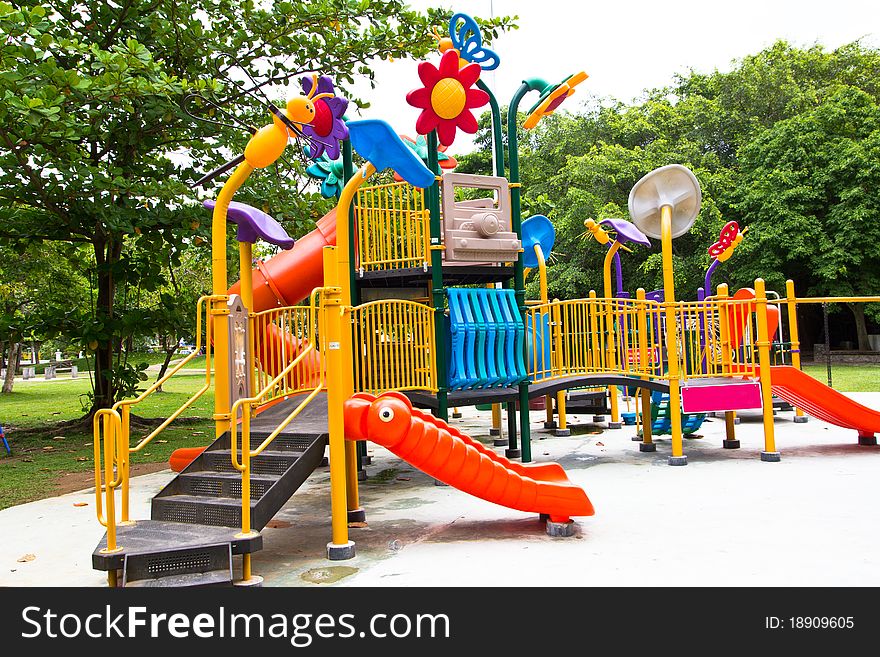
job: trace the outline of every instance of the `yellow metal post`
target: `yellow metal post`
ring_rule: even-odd
[[[551,354],[554,360],[552,366],[555,369],[554,376],[563,376],[564,340],[562,333],[562,320],[559,301],[555,299],[552,308],[553,342],[553,347]],[[562,437],[572,435],[567,426],[566,398],[564,390],[560,390],[556,395],[556,404],[558,420],[557,424],[556,435]]]
[[[124,549],[116,544],[115,494],[115,486],[117,482],[114,471],[114,463],[116,459],[116,444],[118,440],[117,430],[118,426],[112,415],[106,414],[104,421],[104,476],[105,498],[106,538],[107,546],[101,550],[102,554],[116,553]]]
[[[648,380],[647,371],[649,360],[649,349],[654,348],[649,343],[646,300],[644,288],[637,288],[636,297],[638,309],[637,323],[639,358],[639,367],[646,373],[642,376],[642,380]],[[651,394],[651,390],[643,386],[640,390],[641,407],[642,440],[639,446],[640,452],[656,452],[656,445],[652,439]]]
[[[776,462],[780,461],[780,453],[776,451],[773,418],[770,344],[767,313],[767,300],[765,283],[763,279],[757,278],[754,284],[757,321],[757,338],[756,345],[758,349],[760,380],[763,408],[763,416],[765,448],[761,455],[761,461]]]
[[[613,310],[613,298],[611,274],[611,266],[614,256],[621,247],[621,243],[615,240],[609,248],[604,259],[603,268],[604,295],[606,303],[606,349],[608,356],[608,366],[614,368],[615,364],[616,344],[616,338],[614,325],[616,320],[616,314]],[[608,390],[611,401],[611,420],[608,428],[615,429],[621,428],[618,397],[616,386],[609,386]]]
[[[253,245],[249,242],[238,242],[238,269],[239,291],[242,303],[248,312],[248,322],[249,326],[248,337],[249,344],[246,352],[245,370],[250,376],[250,388],[247,392],[249,397],[256,392],[256,378],[254,374],[254,327],[250,319],[254,314],[254,272],[253,268],[254,252]],[[250,566],[250,554],[245,554],[245,560]]]
[[[348,251],[344,246],[326,246],[323,252],[324,276],[325,289],[322,302],[324,308],[322,329],[324,334],[321,338],[325,346],[325,363],[326,367],[331,498],[332,541],[327,545],[327,557],[333,561],[354,557],[355,547],[348,535],[347,504],[346,454],[344,431],[343,404],[347,398],[344,380],[346,371],[351,373],[351,361],[344,361],[341,288],[339,284],[337,266],[339,251]],[[342,217],[347,215],[337,214]]]
[[[235,193],[251,174],[254,168],[245,162],[239,165],[224,185],[216,200],[212,216],[212,294],[220,296],[225,295],[228,289],[226,252],[227,236],[227,214],[229,205]],[[211,319],[213,327],[215,375],[215,435],[219,437],[230,428],[229,414],[230,410],[230,393],[229,352],[227,329],[227,312],[225,299],[214,299],[211,304]]]
[[[239,259],[240,295],[244,306],[248,310],[249,314],[253,312],[253,304],[252,251],[252,244],[248,242],[239,242]]]
[[[339,347],[342,353],[343,371],[339,372],[343,401],[354,395],[352,328],[349,320],[352,301],[351,286],[351,269],[354,265],[350,260],[350,245],[349,222],[339,218],[336,229],[335,280],[340,289],[340,324]],[[357,474],[357,464],[356,443],[350,442],[344,445],[345,457],[345,471],[347,510],[347,521],[358,522],[365,520],[365,513],[360,507]],[[347,181],[340,195],[336,210],[336,217],[341,218],[348,217],[352,203],[359,188],[377,169],[368,162]],[[328,284],[325,269],[325,286]],[[330,308],[328,314],[334,311]]]
[[[740,442],[736,437],[735,433],[736,411],[725,411],[725,427],[726,437],[723,441],[723,447],[727,449],[734,449],[740,447]]]
[[[120,409],[121,413],[121,433],[118,443],[119,453],[117,457],[118,462],[119,476],[121,480],[121,518],[120,525],[133,525],[135,523],[129,519],[130,465],[130,444],[129,440],[130,414],[130,405],[122,405]]]
[[[251,497],[250,458],[251,454],[250,435],[250,416],[251,408],[242,408],[241,439],[241,463],[242,467],[241,490],[242,507],[241,524],[242,529],[239,538],[254,536],[259,532],[252,530],[250,501]],[[250,553],[244,553],[242,559],[242,581],[247,582],[252,578],[252,558]]]
[[[664,288],[664,306],[669,389],[669,412],[671,425],[672,453],[667,462],[671,465],[687,465],[687,458],[683,453],[682,415],[681,410],[679,355],[677,337],[677,327],[672,254],[672,206],[664,205],[661,209],[661,232]]]
[[[501,434],[501,404],[492,404],[492,427],[489,431],[489,435],[494,436],[495,440],[493,444],[496,447],[503,447],[507,445],[507,441]]]
[[[800,352],[799,331],[797,317],[797,305],[794,284],[793,280],[787,280],[786,285],[787,309],[789,324],[789,335],[792,366],[797,369],[801,369],[800,360]],[[795,407],[795,412],[794,423],[801,423],[807,422],[808,418],[800,407]]]
[[[535,243],[534,250],[538,264],[539,286],[539,295],[541,304],[545,306],[548,302],[547,268],[544,254],[540,244]],[[553,395],[545,395],[545,407],[546,415],[544,424],[544,428],[550,429],[554,429],[558,426],[554,419],[553,402]],[[536,353],[536,367],[538,362]],[[533,328],[537,332],[537,326]],[[544,363],[543,358],[539,362]],[[527,276],[526,271],[523,276]]]

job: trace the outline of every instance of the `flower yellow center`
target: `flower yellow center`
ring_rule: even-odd
[[[462,84],[456,78],[444,78],[437,83],[434,87],[431,94],[431,105],[435,113],[442,119],[452,119],[457,117],[465,107],[466,103],[466,92]]]

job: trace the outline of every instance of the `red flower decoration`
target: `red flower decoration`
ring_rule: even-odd
[[[418,67],[418,74],[425,87],[414,90],[407,94],[406,101],[412,106],[423,110],[416,122],[416,132],[425,135],[436,128],[440,144],[448,147],[453,143],[457,128],[473,135],[478,129],[478,124],[470,110],[486,105],[489,101],[489,95],[481,89],[470,88],[479,80],[481,69],[480,64],[470,64],[459,69],[459,53],[452,48],[444,53],[437,68],[429,62],[422,62]]]

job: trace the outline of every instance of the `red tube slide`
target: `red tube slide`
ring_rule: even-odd
[[[335,208],[318,221],[316,228],[303,237],[297,240],[291,249],[281,252],[265,262],[260,261],[253,273],[253,305],[252,312],[259,312],[281,306],[291,306],[308,297],[314,288],[323,286],[322,248],[336,244],[336,212]],[[229,290],[229,294],[240,294],[240,282],[236,282]]]
[[[345,433],[348,440],[372,440],[436,479],[482,499],[522,511],[548,514],[553,522],[566,522],[573,516],[587,516],[595,514],[593,506],[584,490],[570,482],[561,466],[554,463],[526,465],[518,464],[499,456],[476,441],[436,418],[413,407],[403,393],[389,392],[377,397],[364,393],[357,394],[345,402]]]

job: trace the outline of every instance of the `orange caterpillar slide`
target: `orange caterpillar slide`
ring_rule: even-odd
[[[514,463],[497,455],[478,442],[429,414],[413,408],[407,397],[398,392],[388,392],[378,397],[360,392],[345,402],[345,433],[348,440],[370,440],[386,448],[432,477],[482,499],[521,511],[548,514],[552,522],[567,522],[571,516],[589,516],[594,514],[594,508],[584,490],[569,481],[562,467],[555,463],[525,465]]]

